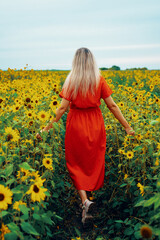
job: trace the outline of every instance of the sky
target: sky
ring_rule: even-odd
[[[70,70],[72,67],[72,61],[75,53],[78,48],[85,47],[89,48],[95,57],[98,67],[109,67],[116,65],[123,69],[135,67],[146,67],[149,69],[160,69],[160,1],[158,0],[70,0],[6,0],[0,2],[0,69],[5,70],[9,68],[23,69],[28,63],[28,69],[57,69]]]

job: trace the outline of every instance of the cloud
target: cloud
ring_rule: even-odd
[[[113,65],[111,64],[118,65],[126,65],[124,66],[131,65],[141,65],[139,64],[146,66],[144,65],[151,64],[159,64],[160,66],[160,57],[156,56],[158,57],[153,56],[149,56],[147,57],[130,57],[132,58],[126,57],[109,58],[97,58],[97,61],[98,65]]]
[[[138,45],[134,44],[136,45],[128,45],[108,46],[92,47],[93,50],[101,51],[108,50],[130,50],[134,49],[132,50],[137,49],[147,49],[160,48],[160,44],[136,44]]]

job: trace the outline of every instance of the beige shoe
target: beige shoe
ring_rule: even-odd
[[[85,208],[86,212],[87,213],[94,214],[96,209],[96,203],[91,201],[88,199],[86,199],[84,203],[83,205],[82,203],[82,209]]]
[[[84,228],[93,226],[93,216],[92,215],[87,213],[85,209],[85,207],[82,212],[82,223]]]

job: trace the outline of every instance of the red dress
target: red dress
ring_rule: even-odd
[[[66,99],[70,101],[70,108],[69,112],[67,116],[66,126],[65,143],[65,153],[66,165],[73,183],[76,189],[79,190],[93,191],[103,187],[104,183],[105,169],[105,162],[106,140],[106,135],[104,121],[101,110],[99,107],[101,103],[100,98],[104,99],[108,97],[113,93],[103,77],[101,75],[99,86],[94,97],[89,91],[84,99],[78,92],[78,94],[75,100],[73,100],[69,97],[66,98],[63,94],[63,89],[60,93],[59,96]]]

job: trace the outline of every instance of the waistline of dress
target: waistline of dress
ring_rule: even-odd
[[[80,108],[74,107],[70,108],[70,111],[91,111],[100,110],[99,106],[95,107],[84,108]]]

